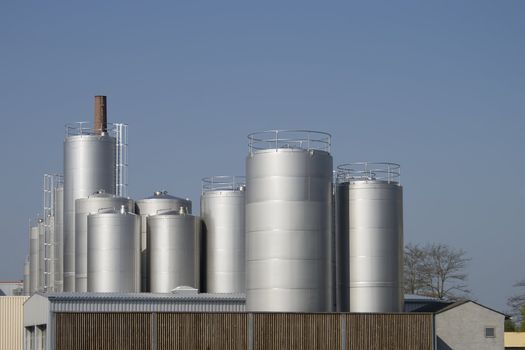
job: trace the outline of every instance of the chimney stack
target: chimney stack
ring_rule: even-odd
[[[94,123],[94,127],[95,133],[99,135],[107,132],[107,113],[106,96],[95,96],[95,106]]]

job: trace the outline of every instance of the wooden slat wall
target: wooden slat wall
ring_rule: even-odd
[[[56,350],[136,350],[151,349],[152,335],[151,331],[156,329],[155,337],[158,350],[194,349],[198,350],[231,349],[275,350],[279,349],[294,350],[322,349],[373,350],[399,349],[408,350],[432,350],[433,340],[433,320],[431,314],[314,314],[288,313],[159,313],[155,315],[148,313],[56,313]],[[254,346],[250,348],[250,338]]]
[[[56,350],[146,350],[151,348],[150,327],[151,314],[145,313],[56,313]]]
[[[261,350],[284,349],[290,350],[325,349],[341,350],[341,338],[340,315],[334,314],[254,314],[253,325],[253,336],[254,350]]]
[[[433,340],[432,314],[346,314],[347,341],[347,350],[356,350],[371,349],[378,350],[397,349],[410,350],[432,350]]]
[[[248,314],[244,313],[159,313],[157,316],[157,332],[158,350],[171,350],[179,349],[187,350],[191,349],[202,350],[225,349],[225,350],[236,349],[247,350]]]

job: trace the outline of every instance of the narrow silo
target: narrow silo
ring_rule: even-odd
[[[338,204],[342,206],[338,210],[340,226],[338,237],[348,237],[348,288],[350,312],[401,312],[403,308],[403,215],[402,188],[399,181],[400,169],[399,165],[391,163],[353,163],[338,166],[340,195]]]
[[[64,143],[64,206],[63,229],[63,289],[67,292],[75,292],[75,199],[85,198],[96,191],[101,189],[108,193],[115,193],[116,185],[115,164],[116,140],[112,133],[108,131],[106,123],[105,106],[105,96],[95,96],[95,126],[90,126],[86,122],[66,126],[66,137]]]
[[[140,225],[140,220],[137,215],[128,212],[123,205],[120,210],[109,209],[95,214],[88,214],[87,221],[88,239],[87,243],[88,253],[88,265],[87,292],[140,292],[140,268],[139,247],[140,239],[139,235]]]
[[[155,215],[160,212],[173,211],[179,211],[181,207],[185,207],[189,215],[191,214],[192,202],[188,199],[180,198],[169,195],[166,191],[156,191],[152,196],[136,201],[135,212],[140,215],[141,225],[140,233],[141,239],[141,291],[146,292],[150,291],[148,274],[150,269],[148,265],[147,230],[147,217],[150,215]]]
[[[34,226],[30,228],[30,292],[31,294],[38,291],[39,285],[39,253],[39,230],[38,226]]]
[[[55,213],[54,220],[55,249],[55,292],[63,292],[63,215],[64,211],[63,202],[63,187],[61,183],[54,190],[54,203],[55,207],[54,212]]]
[[[202,179],[201,212],[201,217],[203,224],[203,236],[205,251],[205,266],[203,266],[206,293],[245,293],[245,178],[238,176],[214,176]]]
[[[31,257],[27,256],[26,257],[24,264],[23,286],[23,295],[27,295],[26,296],[31,294],[30,289],[30,258]]]
[[[75,280],[75,288],[76,292],[87,292],[87,234],[87,218],[89,214],[95,214],[104,209],[108,209],[119,210],[123,204],[127,211],[133,213],[134,211],[134,205],[131,199],[117,196],[112,194],[105,193],[102,189],[90,195],[88,198],[80,198],[75,201]]]
[[[39,259],[38,266],[38,291],[44,291],[45,281],[46,254],[45,253],[46,248],[44,219],[38,219],[37,223],[38,233],[38,261]]]
[[[147,216],[147,243],[148,249],[150,289],[152,293],[169,293],[175,288],[181,286],[188,286],[199,289],[200,283],[200,238],[201,234],[199,218],[186,213],[186,209],[182,207],[177,211],[162,212],[156,215]]]
[[[330,153],[330,134],[308,131],[267,131],[249,135],[249,154],[246,161],[246,274],[247,311],[307,312],[332,312],[331,234],[332,208],[332,157]]]

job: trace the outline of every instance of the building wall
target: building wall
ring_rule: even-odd
[[[438,313],[435,318],[437,342],[437,349],[440,350],[500,350],[504,348],[504,317],[503,315],[472,302],[468,302],[454,308]],[[495,327],[495,338],[485,338],[485,327]]]
[[[0,296],[0,350],[21,350],[23,347],[23,305],[28,297],[24,296]]]
[[[505,349],[520,350],[525,350],[525,332],[505,332],[504,336],[505,340],[504,342],[505,346]]]
[[[56,346],[56,350],[88,350],[92,349],[105,350],[119,350],[117,349],[135,350],[150,349],[151,343],[151,314],[140,313],[61,313],[56,316],[57,337],[55,342]]]
[[[98,349],[125,350],[132,349],[185,349],[209,350],[216,349],[255,349],[294,350],[341,349],[343,344],[345,349],[374,350],[400,349],[407,350],[432,350],[433,338],[432,314],[344,314],[264,313],[100,313],[56,313],[56,350],[69,349],[83,350]]]

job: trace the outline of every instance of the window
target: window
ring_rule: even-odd
[[[493,327],[485,327],[485,337],[488,338],[494,338],[495,336],[495,328]]]

